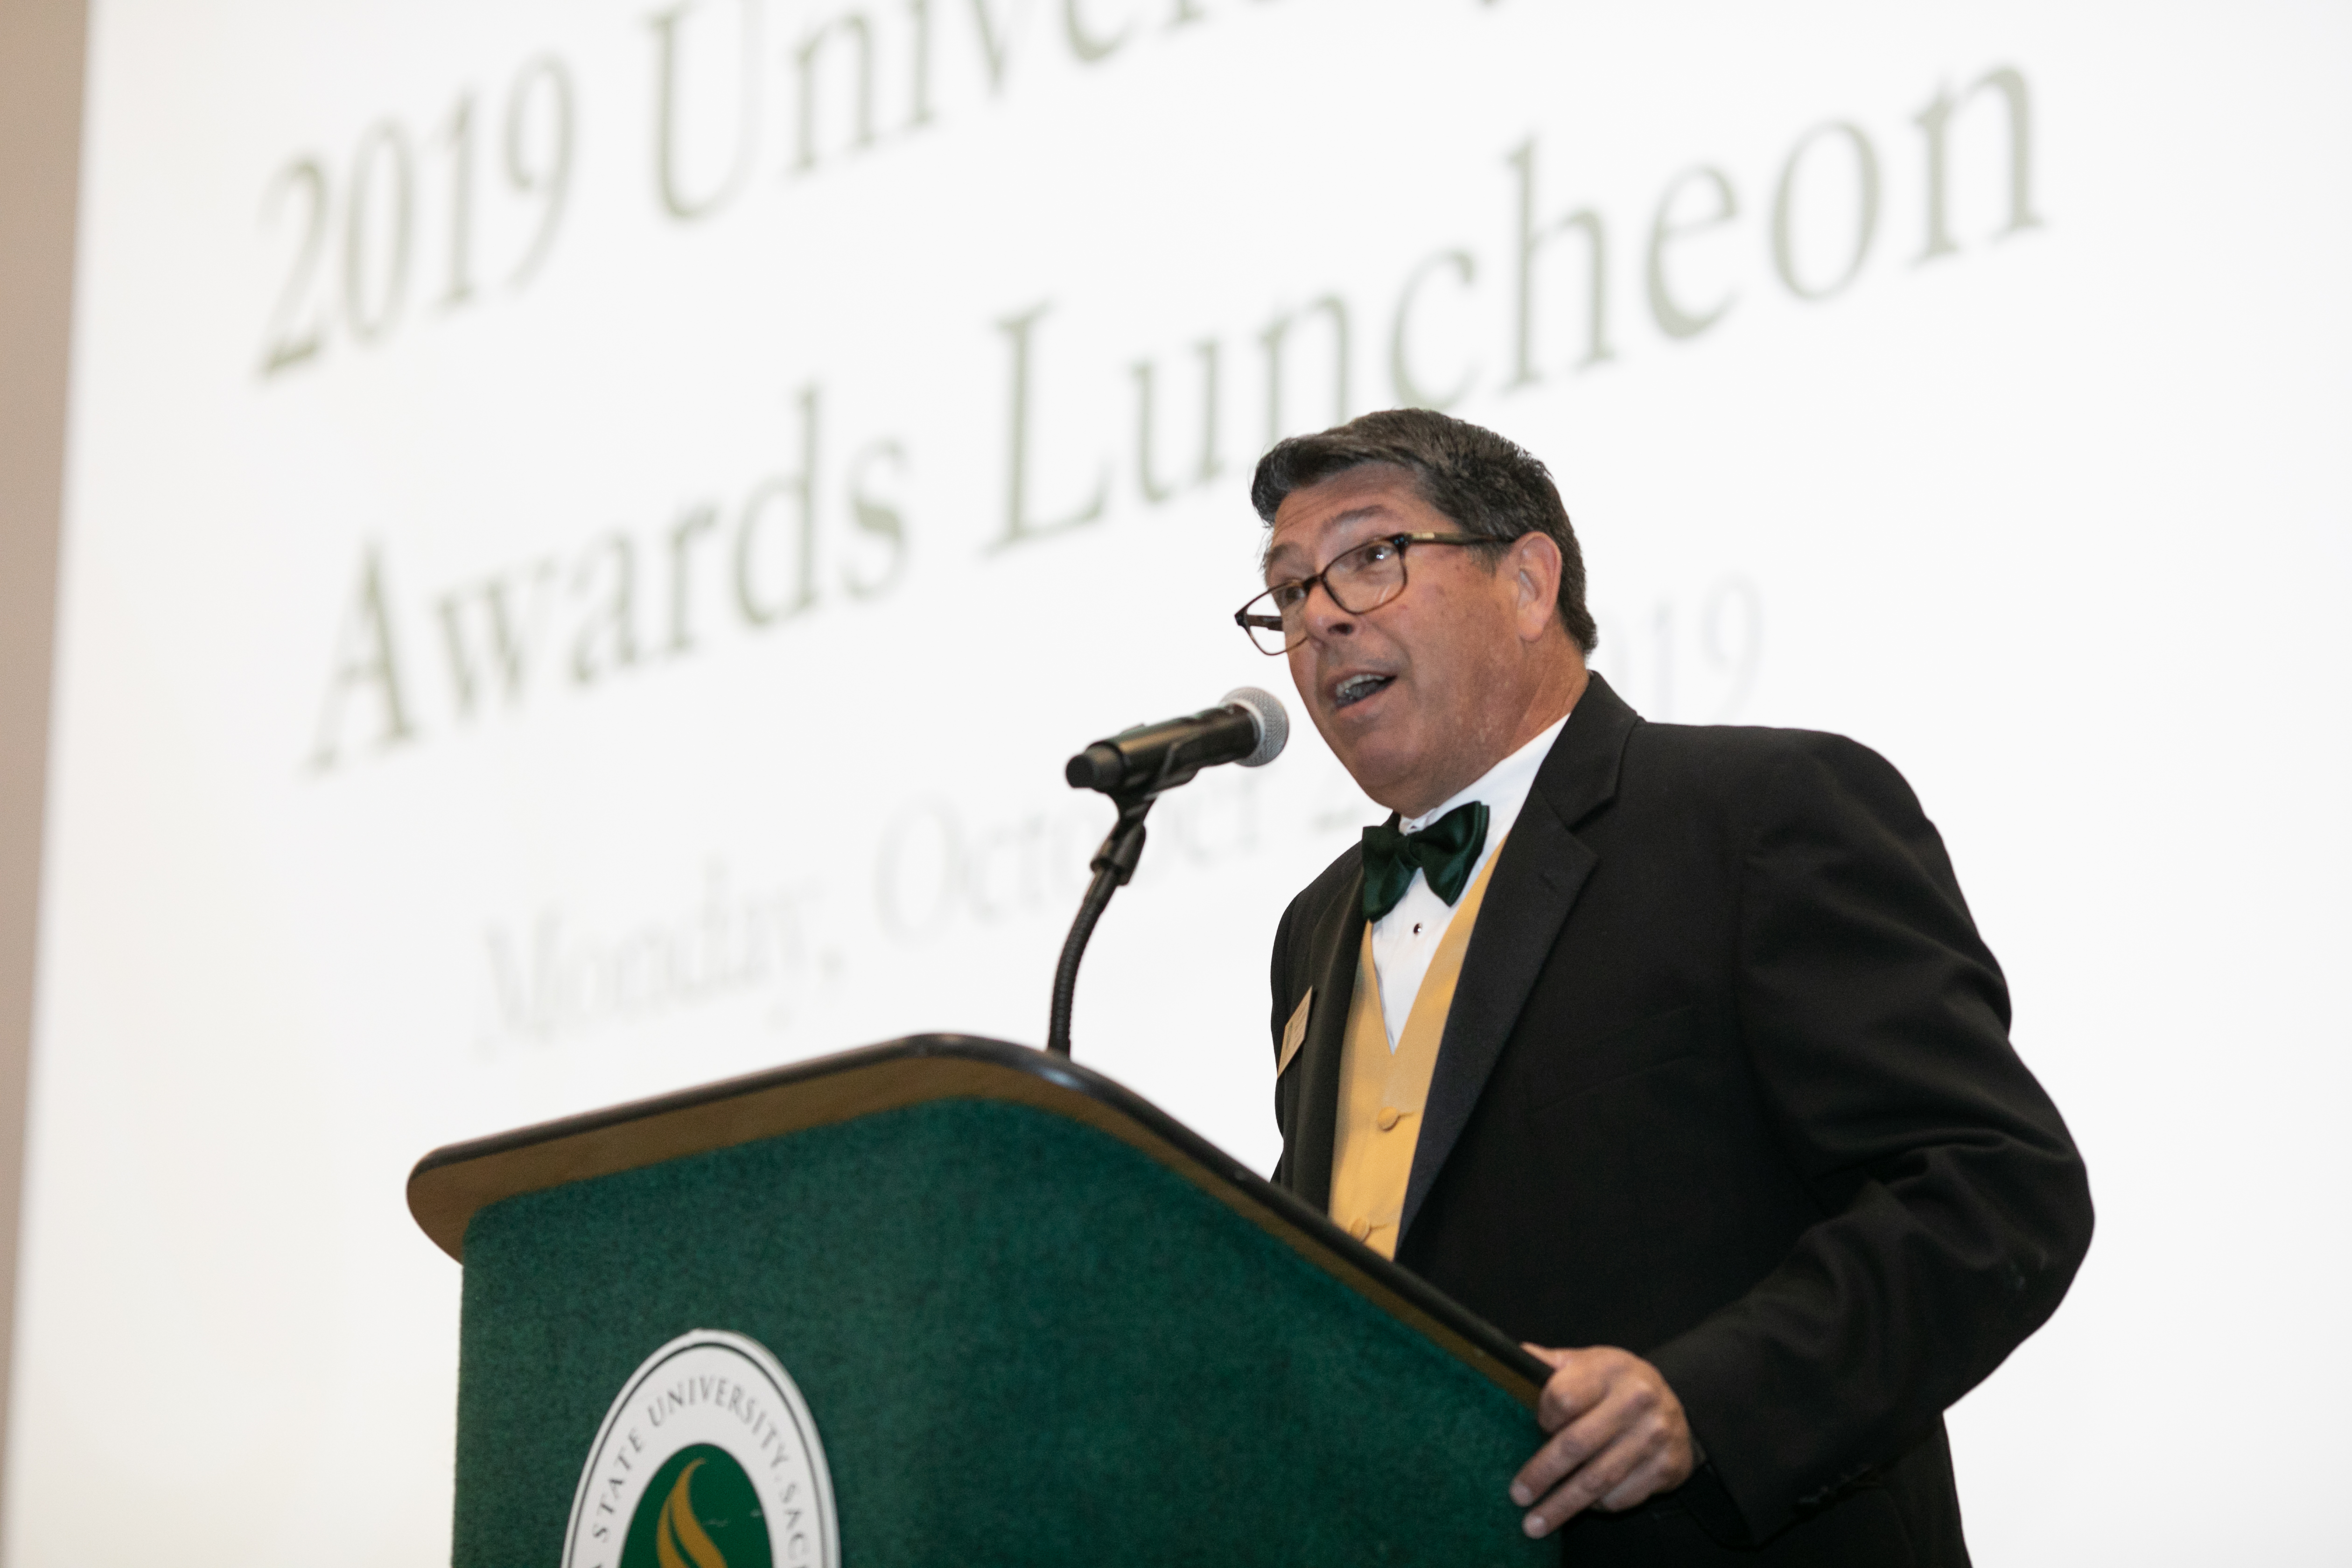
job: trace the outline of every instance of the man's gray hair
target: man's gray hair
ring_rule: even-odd
[[[1586,574],[1578,542],[1556,486],[1544,464],[1520,446],[1487,429],[1426,409],[1394,409],[1369,414],[1319,433],[1286,438],[1270,448],[1258,463],[1252,484],[1252,501],[1269,530],[1283,501],[1293,493],[1360,467],[1391,466],[1410,472],[1420,498],[1470,534],[1501,547],[1530,532],[1542,532],[1558,544],[1563,561],[1557,605],[1564,627],[1588,655],[1597,647],[1597,627],[1585,604]]]

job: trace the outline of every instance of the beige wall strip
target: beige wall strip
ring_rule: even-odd
[[[86,31],[85,0],[0,0],[0,1441],[5,1441],[14,1323],[47,766],[58,541],[65,444]]]

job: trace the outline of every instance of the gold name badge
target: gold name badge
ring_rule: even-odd
[[[1276,1068],[1277,1078],[1286,1069],[1297,1053],[1305,1038],[1314,993],[1310,987],[1285,1026]]]

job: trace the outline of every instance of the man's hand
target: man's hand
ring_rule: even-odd
[[[1528,1536],[1547,1536],[1589,1506],[1617,1512],[1684,1483],[1697,1467],[1696,1447],[1679,1400],[1654,1366],[1628,1352],[1611,1347],[1563,1351],[1528,1344],[1525,1349],[1556,1369],[1542,1389],[1538,1421],[1552,1436],[1513,1479],[1509,1494],[1519,1506],[1534,1505],[1522,1522]]]

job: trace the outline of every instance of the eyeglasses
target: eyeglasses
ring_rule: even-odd
[[[1234,619],[1263,654],[1282,656],[1306,640],[1306,607],[1312,590],[1319,583],[1339,610],[1350,615],[1365,615],[1399,596],[1407,585],[1405,557],[1408,547],[1425,544],[1475,546],[1509,542],[1466,534],[1421,532],[1393,534],[1372,539],[1337,556],[1315,575],[1270,587],[1235,613]]]

